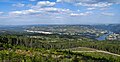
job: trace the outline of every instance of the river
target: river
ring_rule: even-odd
[[[106,37],[114,32],[110,32],[107,34],[105,34],[97,38],[96,39],[100,41],[105,40],[106,40]]]

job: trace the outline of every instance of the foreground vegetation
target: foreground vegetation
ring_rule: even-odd
[[[3,62],[120,62],[120,57],[118,56],[98,52],[73,52],[72,50],[68,51],[70,50],[63,51],[63,49],[70,49],[78,47],[94,48],[95,49],[107,51],[118,54],[120,54],[120,42],[118,41],[99,41],[93,40],[86,38],[77,36],[73,36],[63,35],[65,36],[59,35],[52,35],[34,34],[31,34],[27,35],[1,35],[0,38],[0,61]],[[83,50],[87,51],[88,49],[82,49]],[[93,49],[89,49],[90,50],[92,50]],[[79,51],[79,49],[77,50]]]

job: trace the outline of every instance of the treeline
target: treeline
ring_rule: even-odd
[[[65,35],[65,39],[61,39],[64,37],[61,37],[56,40],[58,42],[49,42],[50,40],[42,39],[31,38],[24,36],[11,36],[7,35],[9,36],[0,36],[0,43],[7,44],[11,45],[12,46],[18,45],[27,47],[38,48],[51,49],[64,49],[78,47],[82,44],[77,42],[76,43],[77,39],[72,40],[74,41],[69,41],[69,36],[68,39]],[[51,41],[53,39],[54,41],[54,38],[53,37],[56,37],[56,34],[55,36],[51,36],[52,38],[51,37]]]

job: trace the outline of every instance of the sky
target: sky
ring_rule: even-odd
[[[120,0],[0,0],[0,25],[20,25],[37,24],[120,24]]]

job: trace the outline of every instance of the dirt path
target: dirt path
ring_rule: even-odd
[[[120,56],[119,54],[112,53],[110,52],[97,50],[98,51],[71,51],[74,52],[81,52],[79,53],[86,52],[98,52],[108,54],[116,56]]]
[[[94,49],[93,48],[89,48],[87,49],[91,49],[93,50],[89,51],[73,51],[71,50],[73,49],[82,48],[86,48],[88,47],[77,47],[77,48],[63,49],[66,50],[70,50],[73,52],[80,52],[80,53],[84,52],[88,53],[86,52],[98,52],[108,54],[116,56],[120,56],[119,54],[117,54],[105,51],[99,50]]]

